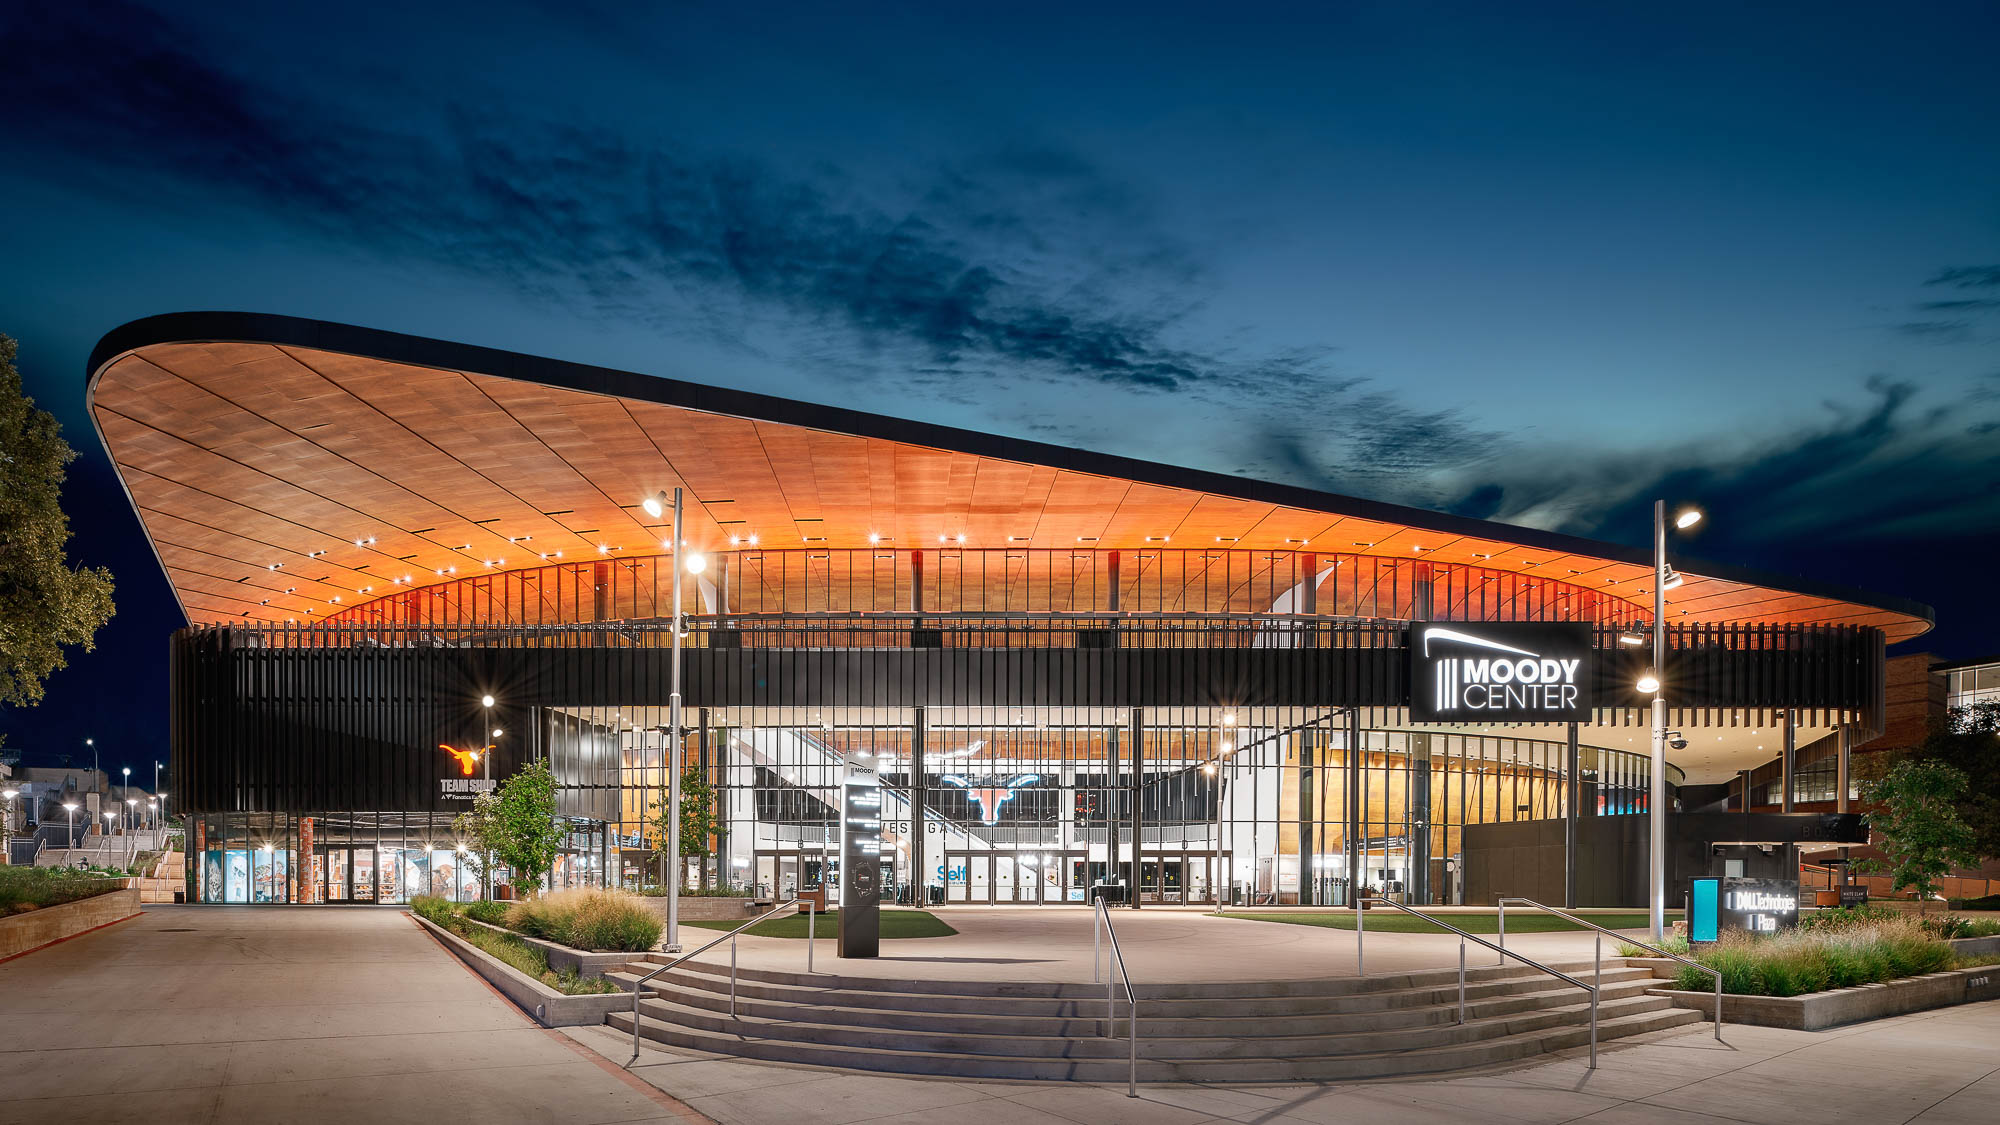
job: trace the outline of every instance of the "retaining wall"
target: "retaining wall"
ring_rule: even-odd
[[[0,958],[12,957],[140,913],[140,892],[136,889],[120,889],[66,904],[34,910],[0,919]]]

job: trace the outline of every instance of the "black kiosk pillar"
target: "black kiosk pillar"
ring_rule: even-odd
[[[879,920],[882,792],[874,757],[849,754],[841,794],[841,856],[837,943],[839,957],[879,957]]]

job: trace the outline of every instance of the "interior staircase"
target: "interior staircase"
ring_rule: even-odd
[[[1027,982],[910,981],[745,969],[738,976],[736,1016],[731,1017],[728,966],[689,961],[649,986],[640,1008],[640,1035],[663,1045],[790,1063],[901,1073],[1030,1080],[1125,1081],[1130,1047],[1122,988],[1109,1021],[1104,985]],[[1468,969],[1466,1023],[1458,1024],[1456,970],[1308,981],[1211,982],[1138,986],[1140,1082],[1345,1080],[1451,1070],[1510,1061],[1589,1042],[1589,994],[1532,969],[1509,965]],[[1658,984],[1649,968],[1606,961],[1599,1018],[1599,1042],[1701,1021],[1702,1015],[1645,993]],[[606,975],[626,987],[668,959],[661,954]],[[633,1016],[628,1008],[608,1015],[609,1026],[630,1033]],[[1589,980],[1590,964],[1553,966]]]

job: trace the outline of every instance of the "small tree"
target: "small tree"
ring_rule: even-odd
[[[43,699],[45,678],[66,666],[66,645],[92,650],[96,633],[113,614],[111,573],[102,568],[69,568],[64,550],[71,533],[59,500],[66,467],[76,454],[61,438],[59,423],[23,394],[21,377],[14,366],[16,341],[0,334],[0,704],[31,705]]]
[[[497,793],[477,793],[471,811],[458,814],[453,821],[454,833],[467,850],[465,859],[480,876],[482,886],[486,885],[490,855],[494,851],[498,837],[497,822]]]
[[[1894,891],[1910,886],[1918,896],[1921,915],[1929,898],[1937,893],[1939,879],[1955,867],[1973,867],[1980,862],[1975,831],[1961,818],[1957,805],[1970,785],[1963,771],[1932,761],[1909,760],[1898,763],[1879,779],[1864,783],[1862,799],[1882,806],[1868,818],[1889,863],[1869,859],[1855,866],[1864,871],[1888,870]]]
[[[476,800],[473,817],[485,819],[476,826],[495,859],[513,870],[517,882],[529,887],[537,886],[553,867],[569,829],[556,818],[557,783],[546,761],[536,760],[504,781],[495,796],[485,800],[484,810]]]
[[[682,857],[709,855],[709,840],[715,825],[714,792],[699,764],[685,766],[681,779],[679,852]],[[662,801],[649,804],[651,815],[648,826],[655,842],[653,852],[656,861],[664,857],[672,817]]]

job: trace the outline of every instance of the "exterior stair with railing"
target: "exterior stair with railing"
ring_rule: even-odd
[[[991,1078],[1125,1082],[1128,1068],[1127,1008],[1121,992],[1108,1019],[1105,985],[1032,982],[907,981],[746,968],[739,973],[732,1017],[728,965],[693,960],[650,982],[639,1004],[639,1035],[670,1046],[790,1063],[875,1071]],[[1139,1082],[1177,1082],[1341,1080],[1453,1070],[1510,1061],[1589,1042],[1589,994],[1532,968],[1508,964],[1467,970],[1465,1023],[1459,1024],[1457,969],[1351,978],[1139,985]],[[1657,984],[1650,969],[1615,959],[1604,963],[1598,1032],[1600,1041],[1682,1026],[1704,1018],[1645,992]],[[608,976],[627,988],[668,959],[663,953]],[[609,1025],[630,1034],[634,1015],[625,1009],[608,1016]],[[1593,967],[1586,963],[1555,966],[1589,981]]]

